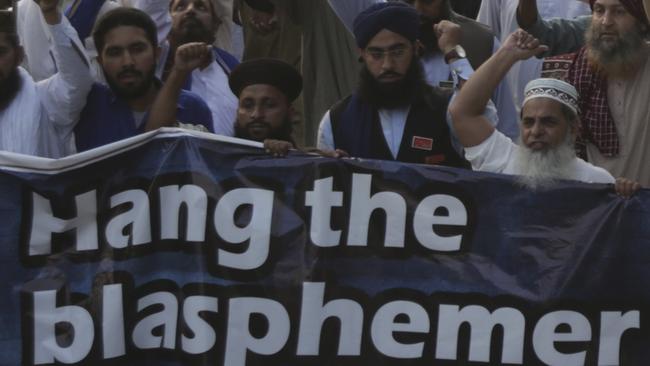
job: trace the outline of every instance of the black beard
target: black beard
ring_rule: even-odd
[[[418,98],[423,96],[427,86],[420,63],[417,58],[413,58],[412,62],[404,77],[400,80],[392,82],[380,82],[370,73],[365,65],[361,69],[360,77],[359,94],[361,98],[373,107],[377,109],[393,109],[410,105]]]
[[[274,130],[270,128],[269,134],[264,139],[271,139],[290,142],[295,145],[292,135],[293,131],[292,122],[290,119],[286,118],[281,127]],[[246,127],[240,127],[237,121],[234,124],[235,137],[253,141],[264,142],[253,138]]]
[[[214,29],[208,29],[197,19],[193,17],[184,18],[179,25],[179,29],[174,31],[177,38],[177,45],[180,45],[193,42],[203,42],[209,44],[213,44],[215,41]]]
[[[22,85],[22,80],[19,73],[18,68],[14,68],[6,78],[0,82],[0,110],[4,110],[13,100],[17,94],[20,90]]]
[[[106,75],[106,79],[107,83],[113,92],[118,98],[126,100],[131,100],[139,98],[145,95],[150,89],[154,82],[155,78],[155,64],[145,76],[140,84],[132,88],[125,88],[121,87],[118,83]],[[139,72],[134,70],[129,70],[132,72]]]

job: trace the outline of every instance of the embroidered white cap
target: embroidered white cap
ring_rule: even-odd
[[[530,81],[526,86],[524,92],[525,99],[524,100],[522,106],[526,104],[530,100],[537,98],[549,98],[557,101],[567,106],[577,114],[579,113],[578,101],[579,95],[575,87],[567,82],[561,80],[549,78],[541,78]]]

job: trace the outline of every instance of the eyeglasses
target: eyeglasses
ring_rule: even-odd
[[[374,61],[379,61],[383,60],[386,55],[392,60],[397,60],[403,58],[411,47],[407,46],[398,46],[396,47],[387,49],[373,48],[368,48],[366,51]]]

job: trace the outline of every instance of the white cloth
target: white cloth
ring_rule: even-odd
[[[512,33],[519,28],[516,17],[517,7],[520,0],[484,0],[481,4],[477,20],[491,27],[497,38],[502,42]],[[515,106],[519,110],[524,100],[524,88],[529,81],[540,76],[543,60],[534,58],[516,63],[507,74],[506,79],[513,97]],[[540,16],[544,19],[559,17],[570,19],[574,17],[591,13],[589,5],[576,0],[536,0]]]
[[[516,151],[523,147],[517,146],[511,139],[496,130],[490,137],[477,146],[469,147],[465,147],[465,158],[471,163],[474,170],[479,171],[516,175],[518,172],[515,162]],[[572,162],[570,169],[572,173],[571,179],[588,183],[615,183],[614,177],[605,170],[588,163],[583,160],[576,157]]]
[[[449,65],[445,63],[443,54],[438,53],[433,55],[423,56],[421,60],[427,82],[433,86],[440,86],[441,82],[453,81],[454,72],[462,78],[466,80],[472,75],[474,71],[469,62],[461,66],[458,64],[453,63]],[[499,84],[492,97],[493,102],[496,107],[498,118],[496,128],[509,136],[516,139],[519,134],[519,128],[516,122],[518,119],[518,112],[512,99],[512,95],[509,84],[505,81]],[[371,5],[377,3],[386,2],[386,0],[328,0],[329,5],[339,17],[348,30],[352,33],[352,25],[355,18],[358,14]],[[493,47],[493,53],[500,47],[499,42],[495,39]]]
[[[2,139],[0,149],[45,157],[58,158],[74,152],[73,129],[83,108],[93,82],[87,62],[79,52],[73,48],[73,41],[79,42],[76,32],[64,17],[60,24],[46,27],[46,35],[51,41],[51,50],[58,69],[56,74],[35,84],[25,71],[21,69],[21,76],[24,82],[21,91],[1,115],[0,120]]]

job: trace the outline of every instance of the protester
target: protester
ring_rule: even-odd
[[[364,64],[362,68],[360,87],[350,96],[337,103],[323,118],[319,131],[318,148],[330,150],[340,149],[355,157],[394,160],[405,162],[436,164],[463,167],[466,163],[452,145],[450,133],[446,120],[448,102],[450,94],[439,88],[431,88],[423,78],[422,70],[417,58],[416,41],[418,34],[418,14],[411,6],[393,2],[376,4],[365,10],[354,21],[354,33]],[[445,22],[440,25],[442,35],[439,41],[445,47],[450,40],[444,27],[453,27],[453,23]]]
[[[242,63],[232,72],[229,83],[231,89],[239,99],[239,103],[236,120],[234,126],[236,137],[255,141],[263,142],[267,151],[277,156],[283,156],[296,145],[292,137],[293,122],[292,117],[295,111],[291,104],[300,94],[302,90],[302,77],[292,66],[282,61],[273,59],[258,59]]]
[[[516,62],[527,59],[546,49],[539,41],[520,29],[511,35],[504,43],[498,52],[487,61],[467,82],[450,107],[455,130],[458,138],[465,147],[466,156],[475,170],[518,175],[517,181],[524,186],[534,190],[548,187],[561,178],[593,183],[615,183],[613,176],[603,169],[588,163],[576,156],[574,146],[578,131],[578,93],[574,87],[563,81],[552,79],[537,79],[530,82],[526,87],[521,119],[521,142],[519,146],[501,133],[495,130],[481,114],[492,90]],[[616,180],[618,192],[623,195],[630,195],[635,190],[640,188],[639,184],[625,179]]]
[[[214,47],[212,54],[212,61],[204,67],[194,70],[184,88],[197,94],[206,101],[211,110],[215,133],[230,136],[234,134],[232,127],[232,119],[237,107],[237,100],[228,87],[228,78],[231,71],[239,63],[236,58],[220,48]],[[168,37],[169,43],[169,54],[174,55],[177,48],[183,44],[193,42],[201,42],[211,45],[215,42],[215,36],[219,23],[219,18],[212,3],[208,0],[172,0],[169,5],[169,10],[172,22],[172,27]],[[161,62],[164,66],[163,81],[173,66],[174,58],[163,55]]]
[[[479,67],[498,47],[498,41],[486,26],[457,14],[451,9],[450,0],[429,1],[413,0],[406,0],[405,2],[414,6],[419,14],[420,33],[418,39],[422,49],[418,56],[423,67],[425,78],[430,85],[451,88],[457,87],[461,79],[465,80],[470,77],[474,69]],[[517,113],[508,83],[504,81],[496,90],[492,98],[498,112],[498,129],[511,137],[516,138],[518,133],[517,124],[508,124],[516,118]],[[351,32],[354,16],[372,4],[385,2],[385,0],[329,0],[330,4]],[[440,30],[435,27],[441,20],[446,20],[458,25],[458,27],[447,27],[449,42],[446,48],[439,48],[438,39],[441,35]],[[451,65],[448,60],[456,55],[467,58],[468,63]]]
[[[76,145],[79,152],[136,135],[144,131],[147,114],[159,91],[160,83],[155,77],[156,61],[158,54],[156,38],[156,26],[149,16],[140,10],[129,8],[119,8],[109,12],[100,19],[93,33],[93,38],[98,51],[98,59],[109,86],[98,83],[94,84],[75,130]],[[212,131],[212,120],[210,110],[202,99],[193,93],[184,91],[179,95],[176,118],[182,123],[203,125],[207,130]]]
[[[491,27],[497,38],[502,42],[513,32],[519,28],[517,21],[517,11],[520,0],[491,0],[482,2],[478,15],[477,20]],[[513,65],[506,78],[509,84],[517,109],[524,101],[523,91],[528,82],[539,77],[542,71],[542,65],[543,61],[537,58],[532,58]],[[589,4],[576,0],[538,0],[538,6],[540,19],[547,19],[557,17],[572,19],[578,16],[590,14]]]
[[[56,158],[70,154],[73,150],[71,142],[72,129],[78,118],[92,84],[92,80],[87,62],[74,46],[74,41],[78,42],[77,35],[66,19],[62,17],[58,9],[59,0],[41,0],[38,5],[40,12],[34,20],[38,25],[42,22],[46,25],[45,31],[52,40],[51,52],[59,71],[52,76],[40,82],[35,82],[27,72],[19,66],[23,60],[23,49],[19,44],[12,13],[6,12],[0,15],[0,150]]]

